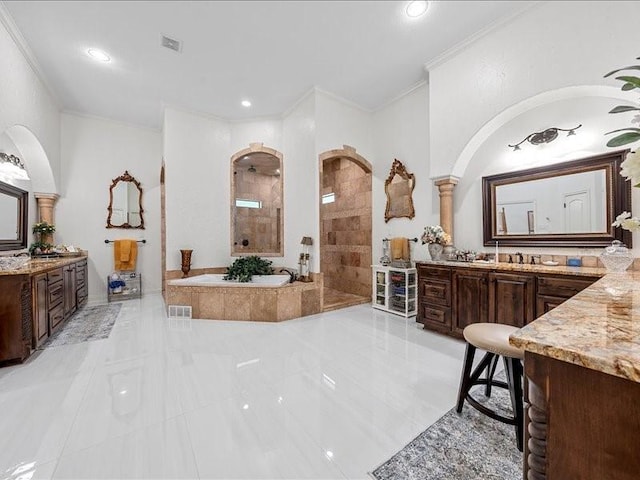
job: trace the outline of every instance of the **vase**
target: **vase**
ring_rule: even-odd
[[[443,251],[443,247],[441,244],[435,243],[429,243],[428,246],[429,253],[431,257],[432,260],[435,261],[441,260],[441,256]]]
[[[183,277],[181,278],[185,278],[187,277],[190,270],[191,259],[192,251],[194,250],[180,250],[182,258],[181,259],[181,269],[183,273]]]

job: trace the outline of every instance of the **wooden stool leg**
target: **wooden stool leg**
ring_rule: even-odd
[[[468,343],[467,342],[465,357],[459,390],[458,400],[456,410],[459,414],[462,411],[464,400],[471,386],[470,378],[473,365],[474,355],[475,357],[476,347]]]
[[[486,397],[490,397],[491,393],[492,383],[495,372],[499,358],[499,355],[495,355],[493,359],[492,363],[488,369],[487,374],[487,380],[488,380],[487,384],[485,388],[485,395]]]
[[[515,428],[517,444],[517,448],[523,452],[524,417],[523,410],[523,388],[522,384],[523,368],[519,359],[504,357],[504,361],[507,377],[515,422]]]

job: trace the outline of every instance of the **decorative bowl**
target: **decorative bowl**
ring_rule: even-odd
[[[633,263],[633,257],[626,246],[619,241],[613,241],[611,246],[605,248],[604,252],[600,253],[600,259],[604,265],[607,271],[620,273],[626,271],[629,266]]]

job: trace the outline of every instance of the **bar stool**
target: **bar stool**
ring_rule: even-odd
[[[460,414],[465,400],[472,406],[482,413],[498,421],[515,426],[517,447],[521,452],[523,449],[523,434],[524,426],[523,403],[523,389],[522,385],[523,369],[521,361],[524,355],[523,351],[510,345],[508,339],[518,328],[507,325],[491,323],[476,323],[465,327],[463,334],[467,344],[456,410]],[[492,386],[504,388],[509,390],[514,417],[506,417],[480,403],[469,393],[471,388],[476,385],[485,385],[485,396],[490,397]],[[493,379],[499,357],[503,357],[507,383]],[[476,368],[472,371],[476,348],[487,352]],[[480,378],[481,374],[486,371],[486,378]]]

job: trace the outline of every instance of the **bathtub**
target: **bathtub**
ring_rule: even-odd
[[[169,280],[167,285],[180,286],[209,286],[232,287],[279,287],[288,284],[290,280],[289,274],[283,275],[263,275],[265,276],[254,275],[251,282],[228,281],[223,279],[224,274],[204,274],[202,275],[180,279]]]

